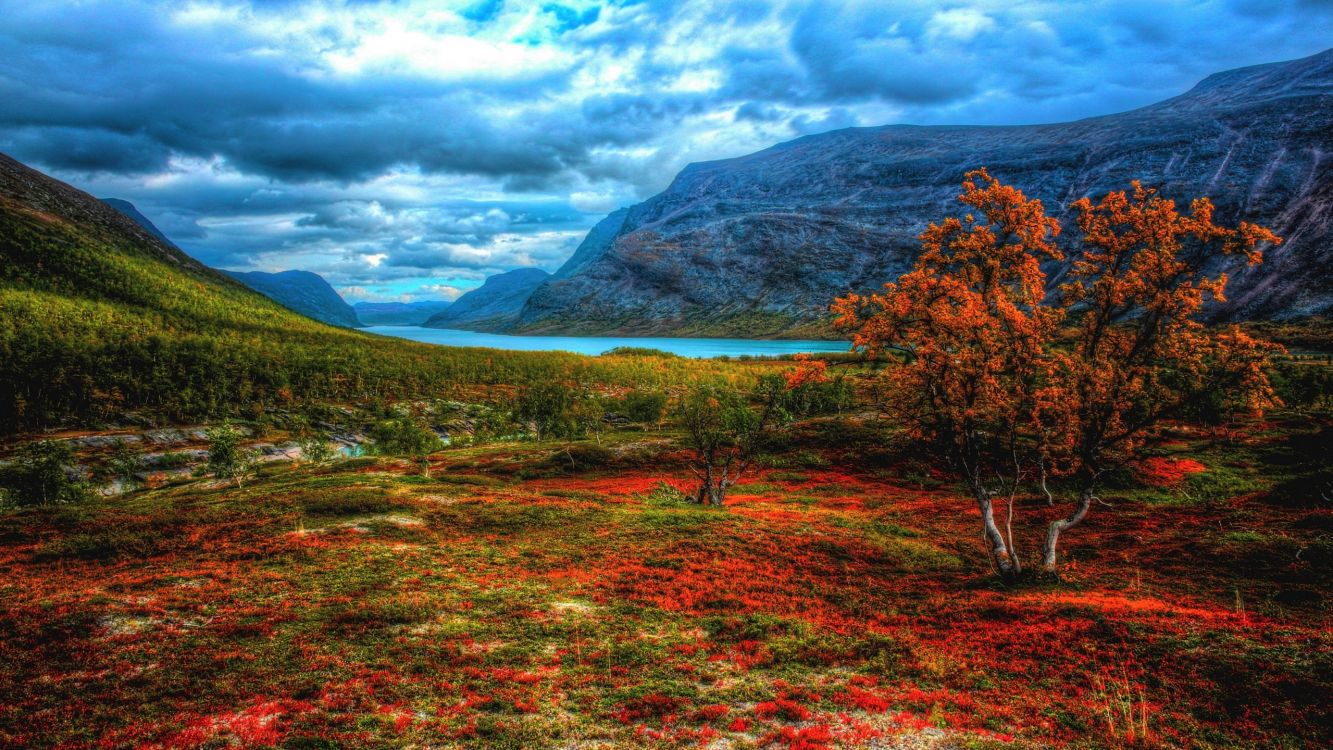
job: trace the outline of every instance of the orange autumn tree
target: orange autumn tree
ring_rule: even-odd
[[[1245,222],[1228,229],[1213,222],[1214,205],[1206,197],[1192,201],[1188,215],[1180,213],[1175,203],[1134,181],[1131,192],[1113,191],[1096,204],[1086,197],[1073,204],[1083,241],[1066,283],[1060,287],[1057,304],[1068,314],[1073,328],[1072,342],[1049,353],[1053,372],[1033,415],[1044,460],[1073,480],[1076,497],[1071,513],[1050,523],[1042,551],[1043,568],[1055,572],[1059,534],[1081,523],[1094,503],[1104,473],[1126,463],[1156,441],[1164,424],[1214,394],[1256,412],[1278,403],[1264,370],[1270,354],[1279,347],[1252,338],[1233,326],[1224,330],[1209,329],[1195,319],[1206,300],[1225,301],[1226,274],[1211,270],[1221,256],[1243,254],[1250,266],[1262,262],[1261,247],[1282,242],[1271,230]]]
[[[1054,571],[1059,534],[1081,523],[1093,504],[1101,477],[1148,445],[1163,421],[1179,415],[1205,394],[1205,385],[1226,390],[1237,402],[1260,408],[1272,399],[1262,366],[1269,349],[1238,331],[1211,333],[1192,319],[1207,298],[1221,299],[1225,276],[1208,276],[1209,263],[1219,255],[1243,252],[1258,263],[1260,243],[1278,241],[1269,231],[1247,224],[1229,230],[1213,224],[1211,203],[1196,200],[1188,217],[1179,214],[1172,203],[1136,185],[1133,196],[1113,192],[1097,205],[1085,200],[1075,204],[1084,238],[1065,285],[1050,295],[1042,263],[1063,259],[1054,242],[1061,228],[1038,201],[978,170],[967,174],[959,200],[977,213],[931,225],[921,236],[923,250],[913,269],[876,295],[847,295],[833,304],[838,326],[851,333],[854,347],[894,363],[890,405],[912,435],[939,447],[967,487],[979,509],[991,563],[1004,579],[1024,573],[1012,526],[1016,498],[1024,487],[1046,487],[1048,475],[1065,479],[1073,494],[1073,510],[1050,523],[1040,557],[1045,568]],[[996,499],[1005,501],[1004,529],[995,518]]]
[[[980,170],[967,174],[959,200],[979,213],[930,225],[920,237],[923,250],[912,270],[877,294],[840,297],[833,306],[839,328],[851,332],[854,347],[873,355],[887,354],[896,365],[890,405],[913,436],[937,445],[963,480],[979,508],[991,562],[1004,578],[1022,574],[1021,560],[1013,553],[1012,502],[1024,467],[1019,452],[1026,449],[1021,428],[1029,421],[1040,389],[1046,381],[1046,349],[1059,321],[1059,311],[1042,305],[1046,280],[1040,263],[1062,258],[1053,242],[1060,225],[1045,214],[1042,204]],[[1004,532],[995,521],[994,498],[1007,495],[1010,503]]]

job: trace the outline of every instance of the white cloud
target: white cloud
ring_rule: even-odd
[[[413,297],[417,299],[442,299],[451,301],[456,299],[464,293],[464,290],[457,287],[440,284],[429,284],[419,287]]]
[[[927,38],[934,41],[970,42],[978,36],[995,30],[997,25],[994,19],[979,10],[971,8],[956,8],[937,12],[933,14],[927,24]]]
[[[450,285],[527,264],[554,270],[601,215],[659,192],[689,162],[740,156],[812,131],[895,122],[1005,124],[1070,119],[1139,106],[1182,91],[1206,74],[1225,68],[1310,54],[1324,48],[1332,10],[1325,4],[1216,4],[1205,14],[1188,4],[978,0],[942,4],[897,0],[733,0],[605,4],[584,0],[507,0],[492,18],[467,12],[477,0],[370,2],[295,0],[281,3],[143,0],[0,0],[0,81],[8,81],[0,114],[0,148],[103,196],[127,198],[204,261],[226,268],[307,268],[346,288],[397,298],[410,283]]]

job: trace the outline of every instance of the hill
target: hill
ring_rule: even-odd
[[[102,202],[118,211],[134,221],[163,243],[178,248],[155,224],[139,211],[135,205],[126,200],[114,198],[102,198]]]
[[[527,332],[567,333],[792,335],[821,322],[832,298],[848,291],[873,288],[903,273],[915,257],[918,235],[928,222],[958,212],[956,198],[964,172],[985,165],[1000,179],[1042,199],[1050,212],[1067,220],[1066,206],[1080,197],[1128,187],[1134,178],[1161,189],[1169,197],[1212,196],[1223,219],[1243,218],[1272,226],[1286,241],[1260,268],[1234,270],[1229,303],[1211,311],[1217,318],[1281,319],[1328,313],[1333,304],[1333,163],[1325,156],[1333,150],[1333,50],[1300,60],[1240,69],[1211,76],[1181,96],[1131,112],[1061,124],[1004,127],[894,126],[848,129],[805,137],[739,158],[689,165],[661,195],[612,214],[595,227],[563,268],[530,296],[514,329]]]
[[[287,308],[319,321],[342,327],[355,328],[363,325],[352,307],[320,276],[312,272],[297,270],[290,270],[274,273],[225,271],[228,275]]]
[[[255,415],[312,400],[351,400],[449,393],[472,384],[520,385],[537,380],[576,378],[637,382],[682,376],[690,363],[670,361],[662,368],[646,368],[632,358],[605,362],[569,354],[447,348],[375,336],[326,325],[293,312],[195,260],[98,199],[0,154],[0,434],[54,426],[138,419],[192,420],[227,415]]]
[[[251,288],[290,309],[317,320],[342,327],[361,327],[355,313],[323,278],[311,272],[299,271],[288,271],[277,273],[255,272],[222,271]],[[130,218],[164,244],[180,249],[129,201],[103,197],[102,202]]]
[[[514,323],[531,293],[551,276],[547,272],[536,268],[520,268],[486,278],[483,285],[461,296],[446,310],[430,317],[425,323],[425,327],[459,329],[481,331],[500,331]]]
[[[366,325],[406,325],[421,326],[432,316],[445,310],[451,305],[450,301],[440,300],[438,301],[423,301],[407,303],[397,302],[376,303],[372,302],[358,302],[352,306],[359,320]]]

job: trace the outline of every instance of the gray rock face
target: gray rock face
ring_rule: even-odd
[[[962,212],[956,200],[964,172],[985,165],[997,178],[1041,199],[1074,236],[1068,205],[1082,196],[1098,197],[1138,179],[1173,198],[1212,197],[1224,222],[1240,218],[1268,225],[1287,240],[1256,269],[1233,267],[1228,301],[1209,311],[1219,318],[1288,318],[1330,312],[1333,296],[1333,54],[1332,50],[1304,59],[1235,70],[1211,76],[1183,95],[1139,110],[1063,124],[1003,127],[886,127],[849,129],[805,137],[741,158],[689,165],[661,195],[617,212],[595,227],[565,266],[530,296],[514,328],[527,332],[657,334],[709,332],[775,336],[824,317],[830,300],[849,291],[872,289],[906,271],[919,249],[916,238],[929,221]]]
[[[353,328],[363,327],[356,313],[321,276],[312,272],[296,270],[290,270],[276,273],[223,271],[233,278],[295,312],[331,325]]]
[[[532,291],[542,285],[551,275],[538,268],[520,268],[487,278],[483,285],[459,297],[445,310],[430,317],[424,327],[481,331],[498,331],[512,326]]]

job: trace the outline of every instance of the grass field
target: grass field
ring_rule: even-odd
[[[1328,743],[1333,638],[1327,613],[1333,513],[1317,491],[1328,427],[1302,419],[1245,425],[1244,436],[1185,429],[1169,452],[1124,477],[1089,522],[1067,538],[1065,581],[1004,590],[987,571],[973,507],[934,472],[930,458],[898,455],[875,423],[821,419],[797,426],[788,442],[718,510],[683,504],[662,483],[688,484],[677,435],[627,430],[611,434],[596,466],[568,470],[566,443],[507,443],[438,452],[430,480],[391,460],[351,459],[329,467],[270,466],[242,489],[203,480],[55,510],[10,511],[0,522],[0,747],[562,747],[635,747],[1317,747]],[[1045,520],[1044,504],[1032,499],[1023,510],[1020,538]]]

